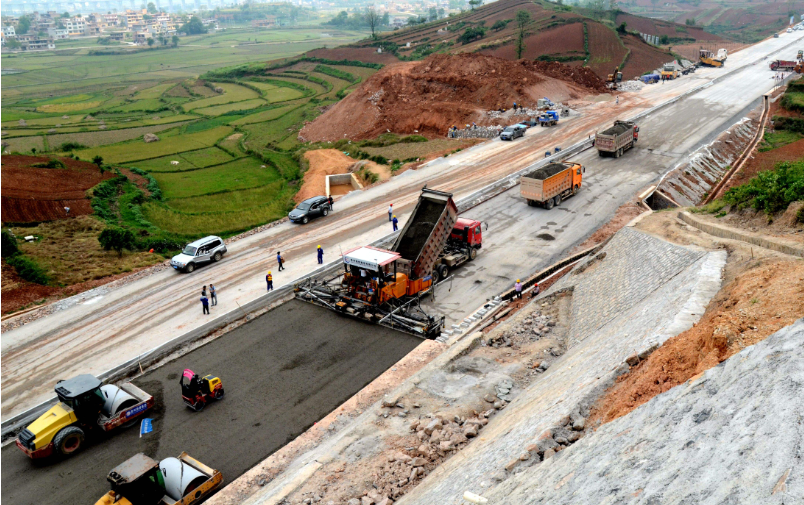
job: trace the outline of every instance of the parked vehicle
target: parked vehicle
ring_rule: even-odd
[[[539,116],[539,120],[540,126],[544,127],[556,125],[559,121],[559,115],[557,111],[553,110],[549,110],[544,112]]]
[[[222,239],[217,236],[208,236],[186,245],[182,252],[171,259],[171,265],[174,269],[184,271],[189,273],[202,264],[212,261],[218,262],[227,251],[227,249]]]
[[[307,224],[312,217],[319,216],[327,216],[331,209],[328,198],[324,196],[316,196],[303,201],[294,209],[288,215],[289,219],[294,222],[300,222],[303,224]]]
[[[538,126],[539,124],[538,120],[531,119],[520,122],[519,124],[527,126],[528,128]]]
[[[129,382],[119,387],[112,385],[102,385],[101,381],[89,374],[83,374],[57,383],[55,389],[59,402],[20,432],[16,441],[16,446],[32,459],[43,458],[55,454],[68,457],[83,447],[86,434],[99,429],[105,432],[121,427],[130,427],[148,410],[154,406],[154,398]]]
[[[647,84],[651,84],[656,83],[660,80],[660,76],[657,74],[648,74],[641,76],[640,79],[643,82]]]
[[[222,474],[189,456],[186,452],[182,452],[178,458],[170,457],[159,462],[141,453],[136,454],[111,470],[107,476],[107,480],[111,485],[111,490],[97,501],[95,505],[193,505],[201,503],[219,487],[223,479]],[[203,437],[203,433],[197,434]]]
[[[516,125],[516,126],[520,126],[526,130],[529,129],[530,126],[524,122],[521,122]]]
[[[521,196],[525,198],[529,206],[542,206],[546,209],[550,209],[560,204],[562,200],[574,195],[581,188],[583,175],[586,168],[577,163],[564,161],[551,163],[530,172],[520,177]]]
[[[788,60],[775,60],[768,65],[772,71],[791,71],[795,70],[799,63],[798,61]]]
[[[506,127],[501,133],[500,136],[501,140],[513,140],[516,138],[524,136],[525,131],[525,127],[521,125],[514,125]]]
[[[665,64],[662,69],[661,73],[661,77],[666,80],[672,80],[678,77],[679,73],[676,69],[674,64],[670,63],[671,64]]]
[[[623,152],[634,146],[638,139],[639,127],[632,121],[618,121],[614,122],[613,126],[601,132],[596,133],[594,144],[598,151],[600,156],[610,154],[617,158],[621,156]]]

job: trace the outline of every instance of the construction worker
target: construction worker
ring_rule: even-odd
[[[388,210],[389,223],[393,218],[393,204],[390,204]]]
[[[519,278],[518,280],[517,278],[515,285],[515,298],[520,299],[522,298],[522,285]]]
[[[616,105],[619,104],[619,96],[617,96],[616,99],[615,103]]]
[[[281,251],[277,251],[276,260],[277,258],[278,266],[278,271],[280,271],[284,270],[284,265],[283,267],[284,259],[281,255]]]
[[[217,305],[217,291],[214,285],[210,283],[209,288],[210,286],[210,295],[211,303],[213,306]]]
[[[330,210],[334,210],[334,200],[332,196],[330,195],[329,194],[328,201],[330,208]]]
[[[323,256],[324,252],[321,246],[322,245],[318,245],[317,250],[317,254],[318,264],[323,264]]]
[[[209,301],[206,295],[202,293],[200,300],[202,304],[202,313],[205,314],[209,315],[210,314],[209,309]]]
[[[535,283],[531,291],[531,295],[530,296],[531,298],[535,298],[540,292],[540,288],[538,283]]]
[[[273,284],[273,279],[271,271],[268,271],[267,276],[266,274],[267,290],[269,292],[274,289]]]
[[[392,219],[393,230],[394,232],[398,230],[398,220],[396,216],[394,215]]]

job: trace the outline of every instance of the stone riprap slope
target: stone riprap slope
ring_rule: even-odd
[[[486,495],[515,474],[572,445],[565,432],[582,429],[591,404],[611,382],[627,358],[691,326],[703,312],[710,299],[719,291],[721,271],[725,263],[726,253],[722,251],[708,253],[674,245],[632,229],[624,229],[589,263],[576,267],[577,275],[570,274],[550,288],[545,295],[561,290],[572,291],[572,313],[569,333],[575,337],[566,353],[553,362],[549,369],[530,385],[484,428],[482,437],[464,448],[460,457],[448,460],[397,503],[444,504],[461,504],[464,491]]]
[[[804,318],[706,372],[703,376],[660,395],[628,415],[607,424],[550,460],[522,471],[489,493],[490,503],[515,505],[595,503],[698,504],[758,504],[775,505],[801,503],[804,498],[804,468],[800,462],[804,438]]]

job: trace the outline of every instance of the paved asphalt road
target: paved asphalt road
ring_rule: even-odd
[[[13,445],[2,448],[2,501],[9,504],[65,505],[92,504],[110,488],[104,477],[112,468],[134,454],[142,452],[156,459],[179,455],[183,451],[222,472],[225,480],[231,481],[321,419],[408,353],[420,343],[420,339],[382,327],[367,325],[301,301],[291,301],[235,330],[229,334],[137,379],[134,383],[156,397],[156,410],[152,413],[154,432],[139,438],[137,427],[110,434],[69,460],[44,463],[32,462]],[[187,408],[181,400],[179,378],[184,368],[190,368],[200,374],[212,373],[221,376],[226,393],[225,398],[196,413]]]

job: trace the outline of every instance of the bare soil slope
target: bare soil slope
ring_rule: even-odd
[[[534,106],[538,98],[546,96],[559,101],[605,91],[604,83],[589,69],[567,67],[560,64],[523,61],[513,62],[499,58],[474,54],[447,55],[438,53],[420,62],[401,63],[389,66],[372,76],[346,98],[301,130],[300,136],[309,141],[331,141],[346,138],[353,140],[371,138],[388,131],[399,133],[419,133],[430,137],[443,136],[450,126],[468,123],[489,124],[482,112],[503,107],[509,108],[515,103]]]

